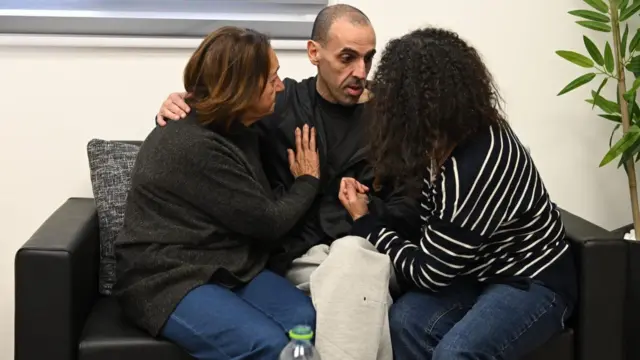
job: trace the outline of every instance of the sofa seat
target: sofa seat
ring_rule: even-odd
[[[551,339],[544,345],[525,358],[525,360],[563,360],[576,358],[574,351],[575,345],[574,332],[572,328],[567,328],[562,332]]]
[[[94,198],[71,198],[58,208],[19,249],[15,258],[15,282],[14,360],[76,360],[80,359],[115,360],[192,360],[182,351],[168,342],[155,340],[125,321],[114,299],[101,297],[97,295],[100,246],[98,218]],[[628,242],[568,212],[561,210],[562,216],[577,264],[579,287],[579,302],[567,330],[552,339],[523,360],[622,360],[627,358],[623,350],[626,342],[634,346],[633,337],[626,337],[624,332],[626,299],[629,269]]]
[[[78,360],[138,360],[142,359],[157,360],[194,360],[190,356],[173,344],[165,340],[155,339],[142,330],[134,326],[125,319],[116,300],[108,297],[101,297],[95,304],[86,322],[80,339]]]
[[[115,299],[102,296],[96,303],[89,316],[82,334],[79,345],[79,360],[137,360],[142,359],[165,360],[194,360],[192,358],[176,346],[166,340],[154,339],[145,332],[134,326],[125,319]],[[526,360],[573,360],[573,330],[567,329],[561,334],[555,337],[542,347],[526,358]]]

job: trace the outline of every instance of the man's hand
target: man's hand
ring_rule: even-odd
[[[343,178],[341,181],[339,193],[339,199],[354,221],[367,214],[368,212],[368,198],[367,193],[370,189],[353,178]]]
[[[179,120],[185,118],[186,116],[191,110],[184,100],[187,96],[187,92],[182,92],[180,93],[174,93],[170,94],[168,98],[164,101],[156,117],[156,121],[158,125],[165,126],[167,120]]]
[[[361,194],[365,194],[369,191],[368,187],[360,183],[355,179],[350,177],[345,177],[340,180],[342,181],[341,182],[340,189],[346,189],[346,186],[349,185],[353,186],[357,192],[357,193]]]

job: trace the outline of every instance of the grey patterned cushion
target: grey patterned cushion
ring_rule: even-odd
[[[126,199],[130,184],[131,172],[138,154],[139,146],[125,143],[96,139],[92,139],[87,146],[92,188],[99,220],[100,244],[99,293],[106,295],[110,295],[116,280],[114,242],[122,226],[124,217]]]

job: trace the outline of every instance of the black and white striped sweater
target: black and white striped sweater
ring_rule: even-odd
[[[490,128],[457,147],[445,162],[436,176],[432,178],[429,169],[423,187],[421,205],[423,226],[421,239],[403,239],[392,229],[386,227],[370,214],[355,221],[351,234],[366,237],[381,252],[389,255],[398,275],[419,288],[434,291],[447,286],[458,276],[471,276],[482,282],[507,282],[514,279],[530,281],[535,279],[547,284],[557,292],[573,297],[575,293],[575,275],[568,245],[559,211],[551,200],[528,152],[508,126]]]

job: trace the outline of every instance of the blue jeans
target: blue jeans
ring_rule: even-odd
[[[559,296],[544,286],[534,283],[527,291],[503,284],[482,285],[475,282],[460,282],[436,293],[410,292],[405,294],[391,307],[389,317],[394,354],[394,358],[400,360],[427,359],[442,360],[519,359],[544,343],[554,335],[562,330],[571,310]]]
[[[232,290],[213,284],[207,284],[194,289],[185,296],[171,315],[162,331],[164,337],[180,346],[195,358],[201,360],[277,359],[280,352],[289,341],[287,332],[296,325],[309,325],[315,328],[315,311],[310,298],[291,284],[288,280],[269,271],[265,270],[245,286]]]

